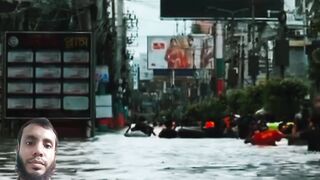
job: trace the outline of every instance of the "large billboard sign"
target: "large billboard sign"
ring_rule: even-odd
[[[147,40],[148,52],[148,69],[204,69],[202,68],[210,69],[214,69],[214,41],[212,36],[206,35],[196,35],[182,36],[148,36]]]
[[[161,10],[160,15],[162,19],[222,19],[235,17],[233,18],[238,19],[248,19],[252,18],[253,12],[256,19],[267,20],[277,20],[278,12],[283,10],[284,0],[197,0],[199,1],[191,0],[161,0]]]

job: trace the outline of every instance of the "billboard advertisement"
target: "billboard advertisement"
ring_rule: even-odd
[[[204,69],[214,69],[214,41],[212,36],[206,35],[191,35],[185,36],[180,35],[176,36],[147,36],[148,58],[148,69]]]

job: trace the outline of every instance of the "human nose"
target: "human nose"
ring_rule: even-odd
[[[34,157],[38,157],[38,156],[42,157],[43,155],[43,148],[39,142],[34,148],[33,155]]]

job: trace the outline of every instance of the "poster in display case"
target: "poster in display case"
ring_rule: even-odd
[[[87,68],[74,67],[70,68],[69,67],[65,67],[63,71],[64,75],[64,78],[75,78],[79,79],[84,78],[88,78],[89,76],[89,69]]]
[[[89,52],[87,51],[67,51],[63,53],[64,58],[64,62],[67,63],[88,63],[89,61]]]
[[[46,110],[60,109],[61,105],[60,100],[59,98],[36,98],[35,105],[36,105],[36,109],[48,109]]]
[[[58,67],[37,67],[36,70],[36,78],[60,78],[61,76],[61,69]]]
[[[33,92],[33,84],[31,83],[22,83],[18,82],[20,83],[8,83],[8,87],[7,89],[8,93],[27,94],[32,94]]]
[[[82,96],[65,96],[63,100],[63,109],[66,110],[87,110],[89,107],[89,101],[88,97]]]
[[[9,51],[8,54],[8,62],[11,63],[32,63],[33,61],[33,52],[31,51]]]
[[[41,63],[60,63],[61,61],[61,56],[60,51],[40,51],[36,52],[36,59],[35,57],[36,62]]]
[[[31,98],[8,98],[7,103],[8,110],[9,109],[32,109],[33,107],[33,99]]]
[[[36,87],[35,87],[37,95],[38,94],[59,94],[61,90],[61,86],[60,83],[56,82],[49,83],[47,82],[43,82],[41,83],[36,83]]]
[[[64,83],[63,88],[64,93],[67,94],[84,94],[89,93],[89,84],[87,83]]]
[[[33,76],[33,68],[31,67],[8,67],[7,71],[8,75],[7,74],[8,78],[23,78],[21,79],[28,78],[32,78]]]

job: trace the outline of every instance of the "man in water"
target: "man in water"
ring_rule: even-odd
[[[308,143],[308,150],[311,151],[320,151],[320,140],[319,142],[320,136],[320,94],[316,94],[313,99],[312,113],[309,121],[309,125],[308,129],[303,131],[297,132],[294,129],[293,132],[293,137],[297,138],[301,137],[299,138],[305,139]]]
[[[140,131],[149,136],[154,135],[156,135],[153,130],[155,129],[149,125],[144,121],[146,121],[145,117],[141,116],[139,119],[139,120],[135,125],[133,128],[131,128],[131,131]],[[128,131],[130,128],[129,126],[129,129],[128,128],[127,133]]]
[[[18,176],[18,180],[50,180],[55,171],[56,163],[56,156],[58,141],[57,134],[49,120],[46,118],[35,118],[25,123],[21,128],[17,136],[17,148],[16,169]]]
[[[176,138],[177,136],[177,132],[175,130],[175,125],[173,121],[169,120],[164,123],[165,127],[159,134],[158,136],[161,138]]]

